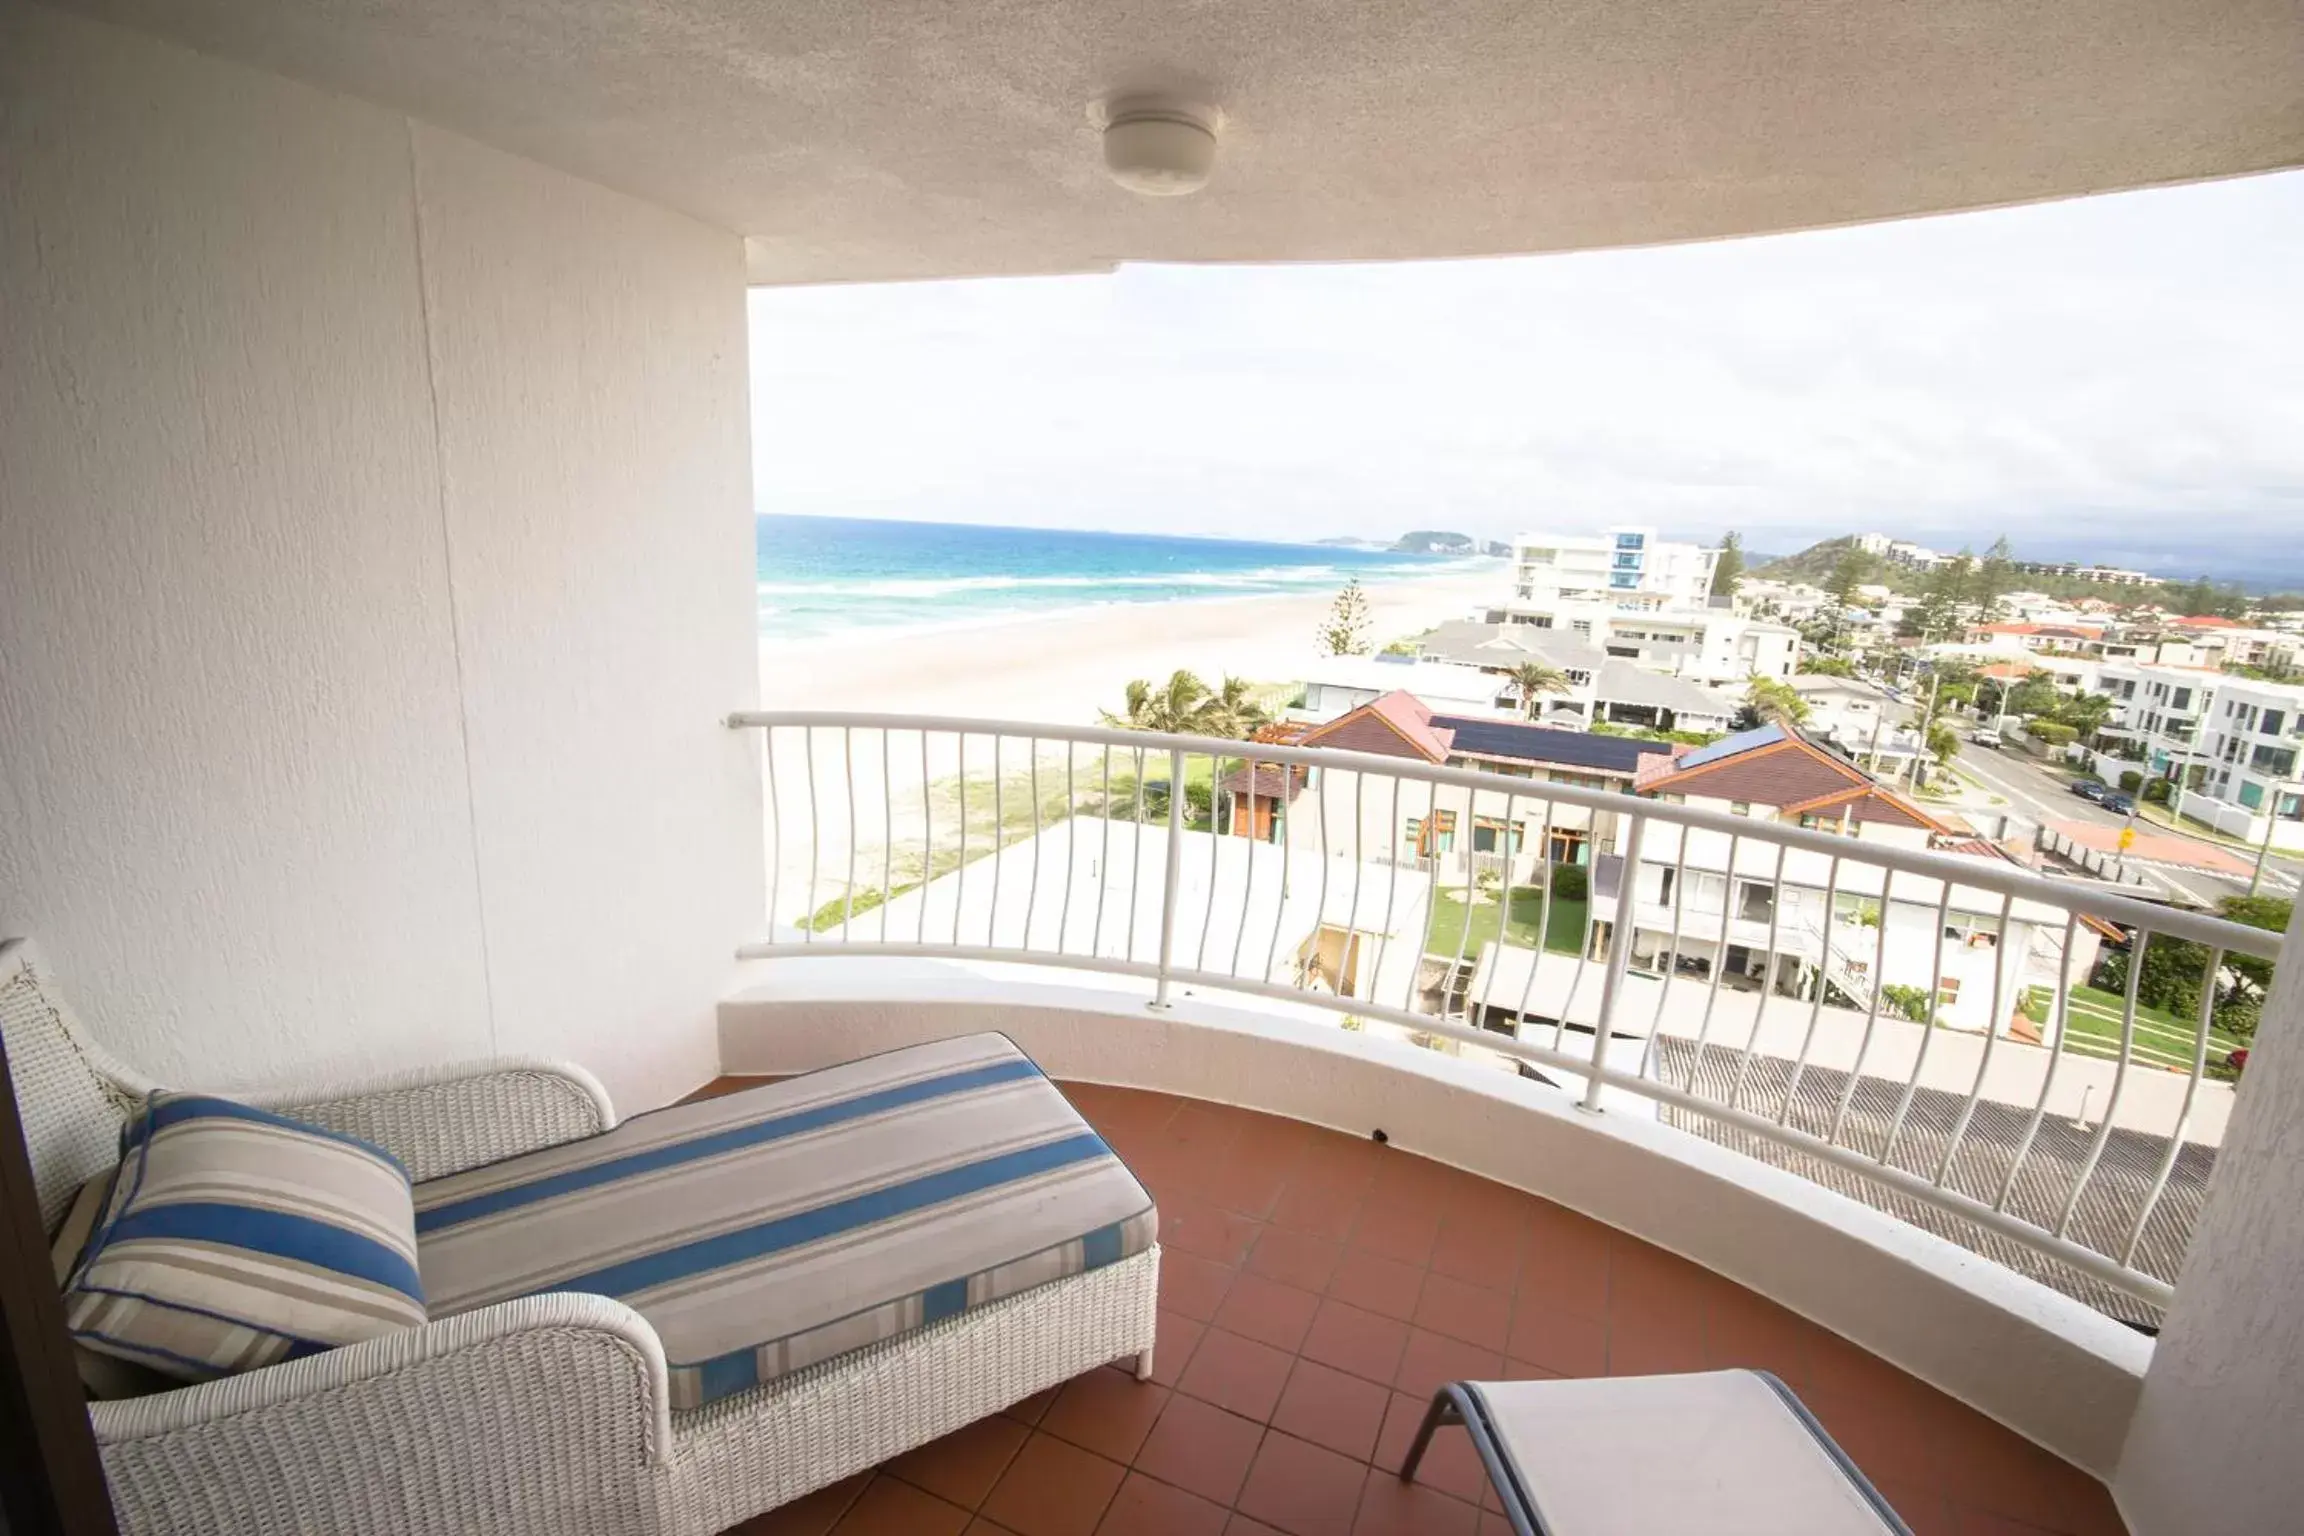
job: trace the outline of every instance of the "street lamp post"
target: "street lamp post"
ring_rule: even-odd
[[[2300,782],[2295,780],[2273,780],[2270,785],[2265,810],[2267,824],[2264,836],[2258,847],[2248,891],[2251,897],[2259,893],[2276,831],[2282,794],[2290,785]]]

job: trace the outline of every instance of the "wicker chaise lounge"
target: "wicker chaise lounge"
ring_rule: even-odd
[[[89,1408],[124,1531],[687,1533],[717,1532],[1116,1358],[1150,1372],[1158,1262],[1152,1201],[1029,1060],[999,1035],[972,1035],[617,1123],[603,1089],[581,1069],[503,1061],[355,1086],[314,1085],[237,1098],[384,1147],[411,1177],[428,1323],[233,1376]],[[0,1015],[46,1224],[55,1230],[79,1187],[119,1161],[122,1125],[151,1085],[106,1055],[76,1023],[27,944],[0,945]]]

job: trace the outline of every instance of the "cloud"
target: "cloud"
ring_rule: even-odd
[[[762,511],[1274,537],[1454,526],[1497,537],[1528,527],[1647,521],[1699,538],[1733,527],[1764,548],[1874,525],[1953,545],[2011,532],[2023,553],[2183,561],[2190,545],[2296,530],[2304,504],[2304,292],[2288,263],[2304,244],[2304,172],[1972,214],[1704,245],[1503,260],[1311,267],[1125,267],[1110,276],[755,291],[752,302],[755,475]]]

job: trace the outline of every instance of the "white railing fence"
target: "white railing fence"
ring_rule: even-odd
[[[2164,1307],[2202,1191],[2230,1086],[2211,1010],[2251,960],[2277,958],[2278,935],[1980,858],[1933,853],[1611,792],[1355,753],[1096,728],[862,713],[751,712],[727,724],[763,733],[769,806],[771,935],[742,948],[743,957],[914,955],[1062,967],[1141,979],[1159,1009],[1182,987],[1220,989],[1324,1010],[1561,1083],[1589,1109],[1640,1109],[1836,1186],[2093,1298]],[[2139,988],[2175,965],[2198,989],[2188,1022],[2143,1006]],[[2125,993],[2108,998],[2088,985],[2097,940],[2125,933]]]

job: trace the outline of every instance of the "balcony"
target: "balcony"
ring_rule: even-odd
[[[1673,1252],[1678,1269],[1897,1368],[2083,1466],[2099,1465],[2145,1363],[2200,1211],[2234,1096],[2205,1030],[2178,1040],[2089,986],[2105,944],[2198,943],[2212,972],[2226,953],[2275,956],[2275,936],[2034,875],[2004,860],[1906,849],[1613,793],[1330,751],[1010,723],[880,716],[755,714],[730,723],[766,735],[774,932],[742,952],[759,970],[722,1008],[722,1059],[730,1071],[783,1072],[957,1028],[1003,1027],[1054,1070],[1191,1126],[1229,1106],[1296,1145],[1341,1149],[1381,1130],[1390,1149],[1353,1158],[1429,1157],[1440,1184],[1518,1191],[1531,1224],[1589,1217],[1635,1269]],[[1312,782],[1270,843],[1213,832],[1238,823],[1198,794],[1249,761],[1308,769]],[[1527,831],[1510,872],[1472,860],[1400,858],[1402,832],[1443,803],[1459,828],[1489,821]],[[1532,854],[1564,826],[1586,832],[1589,898]],[[1911,1018],[1894,984],[1911,965],[1947,978],[1935,1003]],[[1644,880],[1632,922],[1615,921],[1625,867]],[[1690,882],[1706,869],[1734,871],[1735,903]],[[1174,1172],[1188,1209],[1215,1195]]]
[[[1159,1198],[1162,1214],[1161,1318],[1153,1382],[1107,1367],[741,1528],[749,1536],[978,1531],[1138,1533],[1246,1532],[1465,1533],[1506,1529],[1466,1442],[1441,1439],[1412,1485],[1395,1477],[1402,1451],[1433,1389],[1444,1380],[1628,1374],[1752,1366],[1773,1371],[1798,1392],[1915,1531],[2058,1532],[2091,1536],[2123,1529],[2101,1484],[1978,1413],[1784,1308],[1707,1270],[1539,1197],[1368,1139],[1206,1100],[1072,1082],[1066,1090]]]

